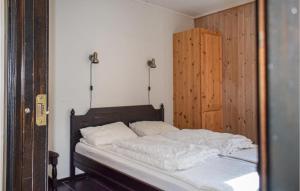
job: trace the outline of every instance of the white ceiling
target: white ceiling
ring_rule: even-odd
[[[223,10],[250,2],[255,1],[253,0],[141,0],[143,1],[152,4],[156,5],[173,10],[192,17],[196,17],[205,15]]]

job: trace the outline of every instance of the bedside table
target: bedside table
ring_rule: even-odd
[[[59,154],[55,152],[51,151],[48,152],[49,159],[49,163],[52,167],[52,178],[50,178],[51,182],[51,185],[53,190],[57,190],[57,167]]]

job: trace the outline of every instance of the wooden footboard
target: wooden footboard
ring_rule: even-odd
[[[99,180],[103,181],[108,184],[113,184],[114,186],[119,188],[119,190],[130,191],[156,191],[161,190],[149,184],[130,176],[103,164],[100,163],[82,155],[75,152],[73,155],[74,157],[74,165],[81,170],[95,177],[99,178]]]

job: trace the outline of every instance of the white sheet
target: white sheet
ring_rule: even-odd
[[[170,191],[192,191],[196,190],[201,191],[256,191],[259,184],[258,175],[256,171],[256,165],[251,163],[228,158],[222,158],[216,157],[204,163],[202,163],[192,168],[187,170],[171,172],[172,171],[165,171],[135,160],[122,156],[119,154],[111,151],[111,146],[101,147],[96,148],[80,143],[76,144],[76,152],[88,157],[101,163],[105,164],[131,176],[146,182],[163,190]]]
[[[171,171],[188,169],[194,166],[198,163],[206,160],[211,157],[216,157],[219,153],[218,149],[213,149],[206,146],[195,145],[171,140],[159,135],[152,136],[146,136],[138,138],[128,140],[124,141],[119,141],[112,144],[112,150],[123,155],[128,157],[154,166],[162,169]]]
[[[254,148],[248,149],[244,149],[237,151],[234,152],[230,154],[224,156],[226,157],[230,157],[235,159],[242,160],[257,164],[258,162],[258,150],[257,146]]]
[[[240,149],[253,148],[254,146],[251,140],[241,135],[236,135],[227,133],[223,133],[215,132],[209,130],[203,129],[182,129],[184,130],[173,132],[171,132],[161,135],[172,140],[180,141],[180,142],[207,146],[211,148],[217,149],[219,150],[221,154],[226,155],[230,154]]]

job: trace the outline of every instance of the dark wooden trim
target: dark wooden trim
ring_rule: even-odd
[[[46,94],[48,99],[48,64],[49,56],[48,58],[49,42],[49,0],[33,0],[33,18],[34,46],[33,65],[34,81],[33,102],[35,102],[36,96],[40,94]],[[48,147],[48,125],[40,127],[34,124],[34,129],[32,137],[33,139],[33,146],[32,151],[34,152],[32,157],[33,161],[32,169],[34,169],[32,174],[33,184],[33,190],[46,190],[48,187]],[[35,103],[34,105],[34,111],[35,109]],[[35,121],[35,114],[34,119]]]
[[[47,190],[47,126],[39,128],[35,124],[35,98],[37,94],[47,94],[48,68],[48,0],[7,0],[7,9],[8,19],[7,24],[8,28],[7,35],[7,96],[7,165],[6,190]],[[25,108],[30,108],[30,113],[25,114]]]
[[[105,165],[91,159],[75,152],[73,156],[74,156],[74,165],[78,168],[97,178],[98,178],[102,181],[107,184],[111,184],[115,186],[119,186],[120,190],[128,191],[132,191],[141,190],[145,191],[150,190],[148,191],[162,190],[149,184],[130,176]]]
[[[151,105],[143,105],[139,106],[127,106],[117,107],[97,108],[93,108],[88,111],[85,115],[75,115],[75,110],[72,109],[71,113],[70,122],[70,177],[75,177],[75,167],[80,169],[87,173],[95,175],[99,177],[103,178],[111,183],[117,184],[123,187],[127,190],[131,190],[134,188],[144,188],[141,190],[156,190],[158,189],[134,178],[128,176],[118,171],[99,163],[96,162],[75,152],[75,148],[76,144],[80,141],[81,135],[80,130],[81,128],[97,126],[111,123],[116,122],[124,122],[127,126],[130,123],[138,121],[164,121],[164,107],[165,106],[161,105],[160,109],[156,109]]]
[[[83,174],[79,174],[72,177],[67,177],[56,180],[58,181],[58,183],[69,181],[75,180],[88,177],[89,175],[86,173],[81,173]]]
[[[59,154],[55,152],[51,151],[48,152],[49,161],[48,161],[49,163],[52,167],[52,173],[51,173],[52,175],[50,179],[51,181],[52,188],[53,190],[57,190],[57,170],[58,160]]]
[[[24,27],[22,16],[23,18],[23,9],[24,5],[23,1],[19,2],[11,0],[7,0],[8,6],[8,12],[7,51],[7,69],[8,67],[7,76],[7,99],[7,120],[7,175],[6,190],[21,190],[21,182],[22,182],[20,174],[21,172],[20,165],[21,167],[21,160],[18,160],[21,158],[22,146],[22,138],[21,133],[18,129],[21,125],[21,116],[20,112],[21,98],[21,86],[20,82],[21,74],[22,54],[23,40],[23,33]]]

